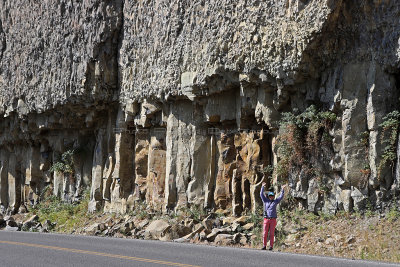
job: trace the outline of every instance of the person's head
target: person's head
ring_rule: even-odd
[[[274,192],[268,192],[268,194],[267,194],[269,199],[272,200],[274,200],[275,196]]]

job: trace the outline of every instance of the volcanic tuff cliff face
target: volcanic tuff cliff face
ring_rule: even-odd
[[[12,212],[22,211],[30,203],[38,201],[44,188],[50,184],[55,194],[69,201],[79,199],[84,189],[90,186],[91,198],[90,209],[123,212],[133,208],[137,200],[145,200],[148,205],[166,210],[194,204],[210,208],[231,208],[235,215],[258,206],[261,182],[269,180],[265,171],[269,165],[277,166],[281,159],[277,146],[277,138],[283,131],[279,126],[282,112],[302,112],[313,103],[336,114],[337,118],[330,130],[328,149],[313,159],[319,174],[306,172],[302,166],[290,167],[288,177],[273,177],[273,186],[289,178],[292,197],[309,210],[333,212],[339,209],[363,208],[368,200],[379,207],[384,206],[400,190],[400,163],[378,169],[383,153],[380,125],[385,115],[399,108],[400,66],[400,2],[393,0],[299,0],[241,1],[219,0],[174,1],[155,0],[151,1],[105,0],[64,1],[5,0],[0,2],[0,113],[4,115],[0,120],[0,199],[2,208]],[[50,167],[63,160],[72,151],[71,170],[62,172]],[[359,142],[360,133],[366,133],[366,147]],[[319,181],[324,181],[324,191]]]

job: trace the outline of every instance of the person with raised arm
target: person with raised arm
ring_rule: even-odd
[[[260,192],[260,196],[263,202],[263,210],[264,210],[263,214],[264,218],[263,225],[263,245],[262,250],[266,250],[267,241],[268,235],[268,231],[270,235],[270,245],[269,250],[273,250],[275,228],[277,223],[276,218],[277,220],[277,213],[276,208],[277,206],[283,198],[287,185],[282,186],[281,192],[279,196],[275,200],[275,194],[271,191],[266,194],[265,192],[265,188],[266,182],[262,183],[262,187]]]

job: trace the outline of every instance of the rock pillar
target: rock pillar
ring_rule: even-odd
[[[147,192],[146,197],[147,203],[151,206],[156,209],[162,208],[164,202],[165,192],[166,161],[165,131],[165,128],[157,128],[152,130],[148,158],[148,165],[147,188]]]
[[[9,206],[8,210],[12,213],[16,213],[18,210],[20,206],[21,202],[21,187],[20,174],[21,176],[20,170],[16,169],[20,167],[17,161],[17,157],[15,153],[13,151],[11,154],[10,152],[8,171],[8,192]]]
[[[40,160],[41,162],[40,147],[38,146],[31,146],[28,150],[26,162],[25,181],[25,192],[24,196],[25,196],[24,202],[28,204],[35,204],[39,196],[42,185],[42,179],[43,175],[40,169]]]
[[[192,203],[197,205],[201,205],[205,207],[212,205],[212,200],[210,198],[215,182],[215,136],[208,136],[206,129],[198,129],[194,132],[193,141],[191,144],[191,151],[193,151],[191,170],[191,180],[188,186],[187,194],[189,203]]]
[[[137,131],[136,135],[135,156],[135,186],[136,200],[145,200],[149,203],[150,202],[149,197],[147,191],[148,166],[149,148],[149,135],[147,131]],[[165,143],[165,138],[164,141]]]
[[[62,191],[64,176],[64,174],[60,172],[54,170],[53,175],[53,188],[54,186],[53,194],[60,197],[62,196]],[[63,144],[64,140],[65,139],[61,138],[55,141],[55,145],[53,149],[53,157],[52,155],[53,161],[53,165],[61,160],[61,155],[63,151]]]
[[[193,108],[191,101],[183,101],[171,105],[169,115],[167,121],[166,146],[167,150],[166,155],[167,160],[166,165],[166,185],[167,185],[165,193],[165,204],[166,208],[173,208],[177,206],[187,206],[187,196],[186,192],[190,177],[191,164],[192,164],[190,147],[189,143],[193,132],[192,118]]]
[[[2,148],[0,156],[0,212],[3,212],[8,206],[9,199],[8,196],[8,174],[9,158],[9,154],[7,150]]]
[[[100,208],[103,200],[102,195],[102,185],[103,171],[105,160],[107,154],[106,137],[106,130],[102,128],[97,132],[96,139],[96,143],[93,156],[92,173],[92,182],[90,196],[89,211],[91,212],[95,211]]]

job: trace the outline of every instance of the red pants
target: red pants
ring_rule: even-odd
[[[266,246],[267,244],[268,233],[269,231],[270,241],[270,247],[273,247],[274,241],[274,236],[275,228],[277,223],[275,218],[271,219],[268,219],[264,218],[263,229],[263,245]]]

